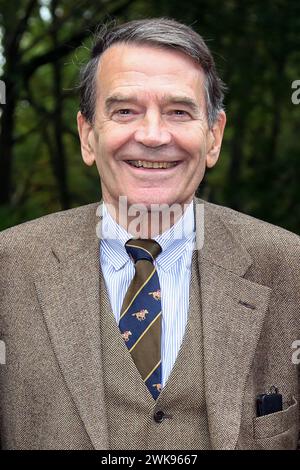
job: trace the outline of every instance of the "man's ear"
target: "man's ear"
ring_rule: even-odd
[[[209,132],[211,136],[211,139],[208,152],[206,156],[206,166],[211,169],[216,163],[219,157],[226,121],[226,115],[224,111],[220,111],[216,120]]]
[[[93,145],[94,141],[93,128],[91,124],[87,121],[80,111],[79,111],[77,115],[77,123],[78,129],[81,145],[81,151],[83,160],[87,166],[92,166],[95,161],[94,147]]]

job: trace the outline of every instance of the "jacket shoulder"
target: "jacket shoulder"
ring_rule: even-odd
[[[204,222],[207,216],[213,219],[218,218],[230,233],[233,240],[240,245],[241,249],[246,250],[252,261],[251,265],[248,270],[247,275],[251,280],[272,288],[276,285],[277,296],[285,298],[299,306],[300,298],[300,279],[299,275],[300,255],[300,237],[289,231],[261,220],[226,207],[216,205],[209,203],[205,203]],[[215,237],[222,236],[222,232],[219,232]],[[228,249],[225,244],[224,250]]]
[[[99,203],[92,203],[83,206],[54,213],[23,223],[0,232],[0,253],[7,252],[12,250],[16,252],[20,250],[25,254],[29,251],[46,245],[57,239],[64,239],[82,232],[82,227],[86,226],[90,226],[91,223],[95,223],[96,217],[96,213]]]
[[[279,246],[286,247],[292,246],[300,248],[300,237],[296,234],[283,228],[238,211],[232,209],[227,207],[214,204],[208,202],[204,202],[206,211],[212,212],[220,218],[223,222],[232,232],[234,236],[239,238],[244,245],[259,244],[266,244],[281,247]]]

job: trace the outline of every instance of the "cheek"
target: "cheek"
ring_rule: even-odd
[[[181,130],[174,135],[175,140],[177,145],[183,149],[189,156],[191,161],[196,162],[194,163],[199,163],[201,159],[205,159],[207,146],[206,141],[205,134],[201,127],[198,127],[190,129],[185,129]]]
[[[133,131],[130,126],[122,125],[116,125],[115,123],[109,122],[99,131],[99,142],[98,147],[101,158],[105,159],[109,159],[117,153],[128,141],[132,135]]]

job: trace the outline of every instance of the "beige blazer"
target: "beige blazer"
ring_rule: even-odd
[[[0,365],[0,428],[2,447],[7,449],[108,449],[108,435],[102,375],[101,340],[99,333],[99,240],[96,235],[97,203],[43,217],[0,233],[0,340],[6,344],[6,363]],[[296,448],[299,430],[299,380],[298,375],[300,355],[295,348],[295,341],[300,340],[300,240],[298,236],[279,228],[226,208],[205,203],[204,247],[198,251],[201,285],[205,371],[205,385],[210,439],[214,449],[247,449],[252,448],[287,449]],[[271,385],[277,386],[283,395],[284,410],[267,416],[255,417],[255,395],[268,391]],[[201,222],[197,220],[198,240],[202,229]],[[197,306],[201,300],[191,299]]]

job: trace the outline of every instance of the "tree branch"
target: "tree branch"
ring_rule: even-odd
[[[88,25],[89,29],[84,30],[71,36],[68,40],[43,54],[37,56],[32,59],[27,63],[20,64],[20,72],[24,77],[26,79],[30,78],[37,68],[46,64],[58,61],[60,59],[64,56],[69,54],[72,50],[77,48],[83,41],[85,39],[91,34],[91,30],[95,30],[99,24],[99,19],[91,24]],[[130,4],[132,0],[125,0],[122,4],[117,6],[110,14],[119,15]]]
[[[20,41],[22,36],[26,29],[29,18],[37,3],[37,0],[29,0],[24,16],[21,19],[18,24],[8,47],[9,53],[11,53],[15,54],[16,52],[19,48]]]

